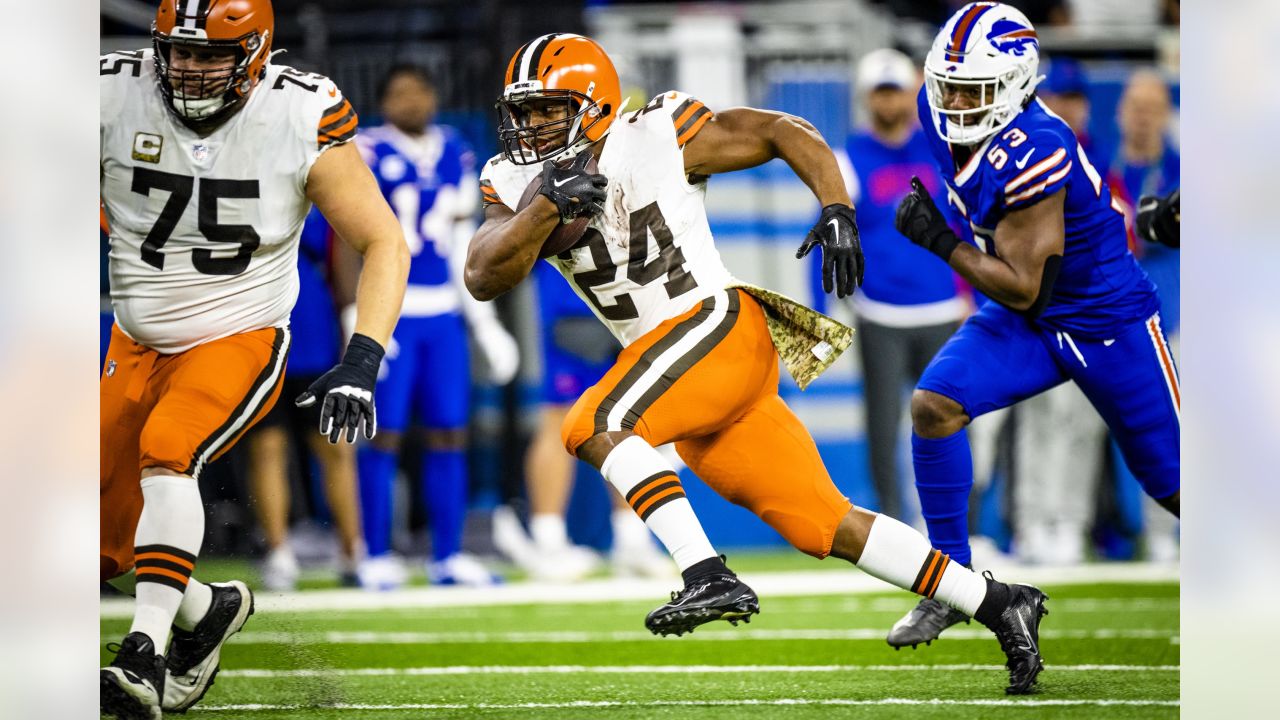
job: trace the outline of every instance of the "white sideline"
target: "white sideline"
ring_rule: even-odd
[[[759,699],[664,701],[579,701],[560,703],[500,703],[448,704],[444,703],[384,704],[352,704],[312,705],[286,704],[244,704],[197,706],[192,711],[202,712],[240,711],[339,710],[373,711],[434,710],[549,709],[601,708],[779,706],[963,706],[998,707],[1145,706],[1179,707],[1181,701],[1173,700],[1042,699],[1038,700],[982,699],[967,700],[890,698],[874,700],[832,698],[826,699],[789,698],[764,700]]]
[[[600,666],[565,665],[537,666],[451,666],[396,668],[339,668],[279,670],[275,669],[254,669],[222,670],[218,678],[257,679],[315,677],[447,676],[468,675],[601,674],[619,674],[764,673],[910,672],[931,672],[1006,671],[1003,665],[951,664],[947,665],[646,665]],[[1045,665],[1046,672],[1180,672],[1180,666],[1174,665]]]
[[[579,603],[640,600],[651,601],[666,598],[678,580],[600,579],[573,584],[534,582],[513,583],[490,588],[426,587],[404,588],[394,592],[380,593],[351,589],[318,590],[295,593],[272,593],[260,590],[255,592],[256,612],[285,613],[406,608],[468,607],[524,604]],[[1071,585],[1113,582],[1135,583],[1179,581],[1179,567],[1175,564],[1129,563],[1101,563],[1067,567],[1006,567],[1000,571],[1001,579],[1040,585]],[[784,597],[837,594],[842,595],[896,591],[893,587],[850,566],[848,570],[752,573],[741,573],[741,577],[762,597]],[[100,617],[117,619],[133,617],[132,598],[107,598],[100,601]]]
[[[295,645],[306,644],[349,645],[374,644],[433,644],[448,643],[557,644],[623,642],[669,642],[644,630],[626,631],[569,631],[363,631],[241,632],[231,638],[230,642],[240,644]],[[807,640],[811,641],[884,640],[886,628],[832,628],[774,629],[732,628],[718,623],[715,629],[696,632],[680,639],[684,643],[703,641],[748,641]],[[1038,637],[1051,640],[1072,639],[1104,640],[1123,639],[1167,640],[1175,644],[1180,642],[1178,631],[1170,629],[1064,629],[1049,628],[1040,630]],[[960,627],[946,631],[947,640],[992,640],[992,633],[987,629]]]

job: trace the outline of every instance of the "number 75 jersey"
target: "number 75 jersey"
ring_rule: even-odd
[[[309,171],[323,150],[354,138],[357,118],[350,104],[327,78],[272,64],[240,110],[212,133],[203,137],[181,123],[165,106],[157,82],[151,50],[107,54],[100,59],[100,191],[110,230],[109,268],[113,308],[118,326],[133,340],[162,353],[178,353],[207,342],[243,332],[286,325],[298,293],[297,256],[299,235],[311,204],[304,193]]]
[[[624,346],[732,283],[732,278],[714,245],[705,210],[705,178],[690,182],[685,171],[683,148],[713,116],[711,110],[689,95],[673,91],[657,96],[644,108],[619,116],[612,125],[599,160],[599,172],[609,179],[604,212],[593,218],[578,244],[550,260]],[[499,155],[486,163],[481,175],[482,200],[486,206],[501,202],[514,210],[529,182],[542,171],[539,166],[517,166]]]

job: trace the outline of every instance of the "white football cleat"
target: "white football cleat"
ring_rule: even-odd
[[[491,572],[474,556],[464,553],[457,553],[445,559],[426,563],[426,572],[429,582],[434,585],[457,585],[471,587],[486,587],[501,583],[502,579]]]
[[[646,542],[626,545],[615,545],[610,554],[610,562],[614,576],[664,579],[678,577],[676,565],[670,556],[662,552],[652,543]]]
[[[357,577],[362,588],[372,591],[385,591],[394,590],[404,586],[408,580],[408,574],[401,559],[397,555],[389,554],[366,558],[360,562],[357,568]]]
[[[296,556],[287,542],[269,551],[261,566],[261,577],[263,586],[267,591],[282,592],[289,592],[296,590],[300,573],[300,569]]]
[[[601,563],[600,557],[593,551],[585,547],[573,545],[564,545],[559,548],[540,553],[524,569],[528,572],[531,579],[552,582],[575,582],[584,578],[597,570]]]

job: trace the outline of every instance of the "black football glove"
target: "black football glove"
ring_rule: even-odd
[[[603,175],[590,173],[586,168],[591,156],[590,148],[581,151],[568,167],[561,167],[549,160],[544,163],[542,173],[542,186],[539,192],[555,204],[559,212],[562,224],[567,224],[577,217],[591,217],[603,213],[603,204],[606,197],[607,178]]]
[[[895,216],[895,225],[899,232],[918,245],[947,261],[955,249],[961,242],[948,225],[942,213],[937,207],[928,191],[918,177],[913,176],[911,182],[912,190],[900,203]]]
[[[831,293],[834,289],[839,299],[851,295],[863,282],[865,264],[853,207],[837,203],[824,207],[818,221],[810,231],[796,253],[796,258],[803,258],[820,245],[822,249],[822,273],[824,292]]]
[[[1180,248],[1180,188],[1163,198],[1155,196],[1144,196],[1139,200],[1136,216],[1136,229],[1139,236],[1151,242],[1157,242],[1172,248]]]
[[[374,405],[373,393],[384,350],[375,340],[358,333],[352,335],[341,362],[310,385],[307,390],[294,400],[297,407],[311,407],[321,396],[323,400],[320,413],[319,432],[328,436],[330,443],[337,444],[346,429],[346,442],[353,443],[361,427],[366,438],[373,438],[376,433],[376,411]]]

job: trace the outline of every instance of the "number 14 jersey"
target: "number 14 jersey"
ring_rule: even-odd
[[[666,320],[677,316],[733,282],[714,245],[705,210],[705,177],[690,183],[684,168],[683,148],[712,117],[710,109],[687,94],[671,91],[658,96],[642,109],[619,116],[612,125],[599,162],[599,172],[609,179],[604,212],[591,220],[581,240],[572,249],[549,259],[625,347]],[[484,205],[502,203],[513,209],[531,180],[541,172],[541,166],[517,166],[500,155],[487,162],[480,177]]]
[[[109,273],[117,325],[134,341],[163,353],[179,353],[205,342],[261,328],[286,325],[298,293],[297,264],[298,237],[311,204],[304,194],[309,171],[323,150],[354,138],[357,118],[350,104],[327,78],[271,64],[241,110],[205,138],[183,125],[166,107],[159,92],[151,50],[108,54],[100,60],[100,190],[110,229]]]

